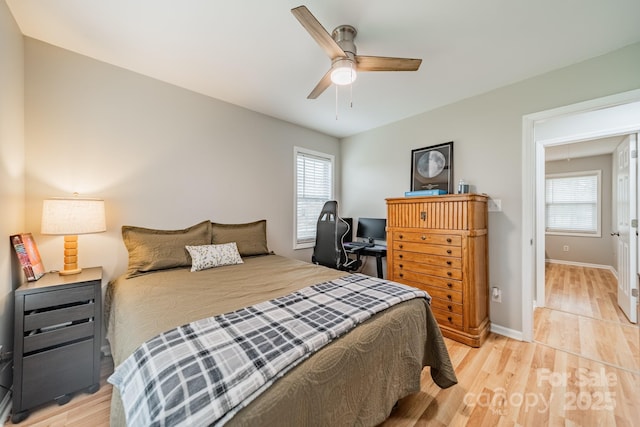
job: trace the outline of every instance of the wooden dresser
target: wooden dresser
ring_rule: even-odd
[[[487,208],[487,196],[472,194],[387,199],[387,227],[388,263],[387,276],[391,280],[426,290],[432,297],[431,307],[444,336],[474,347],[480,347],[488,335],[490,325],[489,316]]]

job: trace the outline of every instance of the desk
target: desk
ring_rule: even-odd
[[[379,278],[383,278],[383,270],[382,261],[387,255],[387,247],[383,245],[376,245],[372,247],[368,247],[354,246],[349,243],[344,243],[344,247],[347,252],[356,254],[358,256],[376,256],[377,275]]]

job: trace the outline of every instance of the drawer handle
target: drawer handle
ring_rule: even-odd
[[[403,239],[403,235],[401,233],[399,236],[399,239]]]
[[[403,268],[403,264],[399,264],[399,268],[403,269],[401,268]]]
[[[446,306],[448,307],[449,311],[452,311],[452,306],[450,305]]]
[[[426,240],[426,236],[424,235],[423,235],[421,236],[421,240],[424,240],[422,241]]]
[[[452,241],[452,239],[450,238],[448,238],[446,239],[447,243],[451,243]]]
[[[450,261],[446,261],[447,265],[452,265],[452,262]]]
[[[453,286],[453,284],[451,283],[447,283],[447,286],[450,288],[454,287]]]
[[[400,272],[399,277],[403,278],[401,277],[404,277],[403,273],[401,273]]]
[[[452,317],[450,316],[447,317],[447,318],[450,323],[454,323],[452,321]]]
[[[451,295],[447,295],[447,298],[450,300],[452,300],[452,296]]]
[[[452,276],[452,272],[447,272],[448,277],[449,276]]]
[[[402,243],[401,245],[400,243],[399,248],[402,249],[403,247]]]
[[[450,250],[445,251],[448,253],[446,254],[450,254],[453,252]]]
[[[403,259],[403,254],[399,254],[399,258],[402,259]]]

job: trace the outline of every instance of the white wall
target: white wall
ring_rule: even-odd
[[[57,269],[62,267],[62,237],[39,235],[42,200],[47,197],[69,195],[73,193],[105,198],[108,232],[100,234],[79,236],[80,266],[103,265],[108,280],[126,270],[127,254],[119,232],[122,224],[167,229],[183,228],[207,219],[225,223],[237,223],[266,218],[269,248],[279,254],[310,261],[311,250],[293,251],[293,146],[297,145],[335,155],[339,154],[339,143],[337,139],[201,95],[31,39],[25,40],[26,159],[26,226],[36,237],[46,269]]]
[[[612,230],[612,154],[577,158],[573,158],[569,161],[565,160],[545,162],[546,174],[601,170],[601,215],[600,220],[602,234],[598,237],[592,237],[549,234],[545,236],[545,258],[553,260],[592,264],[616,268],[615,253],[613,249],[613,240],[610,234]],[[565,245],[569,247],[569,251],[562,250]]]
[[[4,346],[4,350],[13,349],[13,289],[18,287],[23,277],[19,269],[9,241],[9,235],[22,232],[24,224],[24,125],[23,106],[24,102],[23,91],[23,38],[4,1],[0,1],[0,211],[0,237],[4,240],[0,247],[0,344]],[[0,385],[7,386],[11,384],[11,369],[6,369],[0,376]],[[4,396],[4,390],[0,388],[0,402]]]
[[[464,177],[472,186],[472,191],[486,193],[493,198],[502,200],[503,211],[489,214],[490,285],[502,287],[502,304],[491,303],[491,319],[494,324],[516,331],[522,331],[522,299],[521,266],[522,246],[529,242],[522,242],[522,171],[522,119],[524,115],[640,87],[640,44],[635,44],[615,52],[520,82],[370,131],[344,139],[341,152],[343,169],[342,206],[344,216],[382,216],[386,214],[384,198],[402,196],[410,185],[410,153],[412,149],[454,141],[454,182]]]

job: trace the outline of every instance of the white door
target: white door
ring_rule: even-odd
[[[632,323],[637,323],[637,283],[636,279],[638,242],[637,229],[637,135],[633,134],[626,137],[615,151],[617,168],[616,174],[617,218],[617,230],[613,231],[617,238],[618,276],[618,288],[617,293],[619,306]]]

